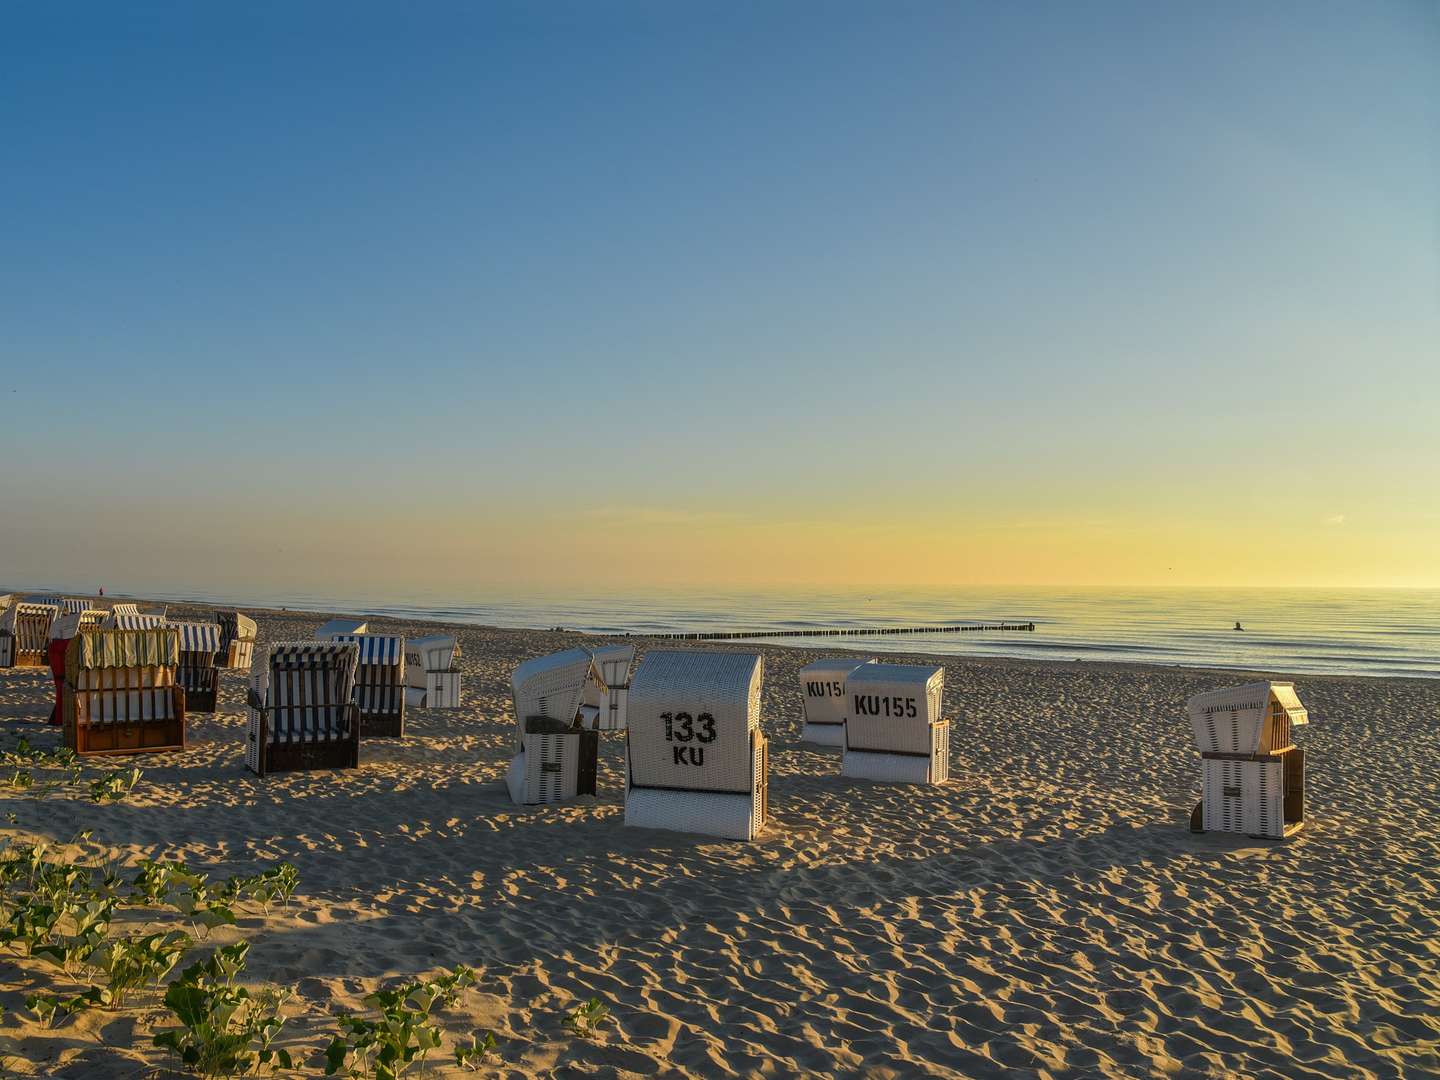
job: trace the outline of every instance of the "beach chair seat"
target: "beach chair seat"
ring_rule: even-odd
[[[458,665],[460,652],[457,640],[453,635],[430,635],[422,637],[406,639],[405,662],[407,704],[416,707],[455,709],[461,707],[461,675]]]
[[[649,651],[631,682],[627,712],[627,780],[625,796],[625,825],[752,841],[764,828],[768,814],[768,744],[759,726],[763,659],[754,653],[689,650]]]
[[[217,661],[221,646],[222,630],[218,623],[194,622],[170,622],[180,635],[180,655],[176,681],[186,690],[187,712],[215,712],[217,705],[219,675]]]
[[[949,777],[949,723],[942,716],[944,669],[932,666],[870,663],[859,666],[846,677],[848,712],[845,721],[841,776],[875,781],[933,785],[945,783]]]
[[[257,632],[257,626],[254,620],[237,611],[217,611],[215,615],[222,632],[217,658],[217,667],[224,669],[249,671],[252,665]]]
[[[1263,839],[1284,839],[1298,832],[1304,825],[1305,758],[1303,750],[1293,743],[1293,729],[1308,724],[1308,712],[1300,702],[1291,682],[1260,681],[1192,696],[1186,704],[1194,738],[1202,759],[1202,798],[1191,814],[1192,832],[1232,832]]]
[[[405,639],[400,635],[366,634],[336,635],[332,640],[337,644],[352,643],[358,646],[358,659],[355,680],[355,698],[360,714],[361,736],[399,738],[404,736],[406,696]]]
[[[46,667],[50,627],[61,611],[58,604],[18,601],[11,604],[0,616],[0,668],[41,668]]]
[[[262,663],[253,668],[247,697],[248,717],[246,767],[260,776],[279,771],[358,767],[360,716],[354,695],[359,646],[353,643],[285,642],[271,645]]]
[[[71,638],[65,653],[64,741],[78,755],[127,754],[185,749],[185,691],[175,682],[179,656],[179,634],[173,628],[121,629],[84,628]]]
[[[876,662],[857,658],[837,657],[818,660],[801,669],[800,676],[804,715],[801,737],[803,741],[817,745],[843,747],[849,700],[847,689],[847,677],[863,664]]]

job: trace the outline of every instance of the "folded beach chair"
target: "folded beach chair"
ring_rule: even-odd
[[[189,622],[171,622],[170,626],[174,627],[180,635],[180,655],[176,679],[185,690],[187,712],[215,712],[217,702],[218,677],[217,658],[221,644],[222,632],[219,623]]]
[[[649,651],[633,678],[628,701],[626,825],[694,833],[739,840],[753,840],[763,828],[767,817],[768,745],[759,725],[763,662],[759,654],[688,650]]]
[[[353,643],[358,646],[358,665],[356,673],[355,700],[360,709],[361,737],[403,737],[406,699],[405,638],[397,635],[365,634],[336,635],[332,640],[338,644]]]
[[[58,605],[16,601],[0,615],[0,668],[44,667],[47,661],[46,654],[50,626],[59,613]]]
[[[55,700],[49,719],[50,725],[62,725],[64,716],[64,694],[66,667],[66,654],[70,640],[83,628],[99,626],[109,613],[102,609],[87,609],[58,615],[52,622],[48,633],[47,658],[54,686]]]
[[[845,723],[841,775],[850,778],[920,784],[942,784],[949,779],[949,722],[941,717],[944,677],[942,667],[872,663],[861,665],[846,677],[849,710]]]
[[[315,633],[316,640],[328,641],[343,636],[357,635],[368,633],[368,622],[344,618],[331,620],[321,625]]]
[[[849,675],[863,664],[870,664],[876,661],[839,657],[818,660],[801,669],[800,678],[804,710],[804,720],[801,739],[812,744],[839,747],[844,745],[845,722],[849,711],[848,707],[847,680]]]
[[[512,696],[517,724],[516,753],[507,769],[507,787],[514,803],[527,805],[565,801],[580,794],[595,794],[598,763],[598,739],[599,705],[585,701],[601,683],[591,653],[577,648],[529,660],[518,666],[512,676]]]
[[[1219,831],[1241,833],[1255,838],[1284,839],[1304,827],[1305,753],[1291,741],[1293,729],[1308,723],[1308,714],[1289,682],[1261,681],[1193,696],[1186,704],[1194,737],[1202,758],[1202,799],[1191,815],[1192,832]]]
[[[596,705],[599,710],[595,720],[595,729],[602,730],[626,730],[630,674],[636,651],[634,645],[611,645],[595,648],[592,652],[595,669],[599,677],[598,682],[593,682],[587,694],[587,703]]]
[[[406,640],[405,649],[406,696],[408,704],[414,707],[453,709],[461,707],[461,678],[458,666],[459,650],[456,638],[450,635],[431,635]]]
[[[119,754],[185,749],[185,695],[175,678],[179,657],[179,633],[171,627],[131,630],[88,628],[80,630],[70,641],[65,656],[64,741],[78,755]]]
[[[248,696],[247,768],[259,775],[290,770],[357,767],[360,732],[359,710],[354,700],[355,676],[360,648],[353,643],[292,642],[272,644],[262,661],[253,668]]]
[[[257,632],[256,622],[238,611],[216,611],[216,622],[221,626],[221,640],[217,658],[217,668],[248,671],[251,667]]]

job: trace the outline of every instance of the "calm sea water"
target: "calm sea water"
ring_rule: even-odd
[[[1034,621],[1036,631],[902,635],[894,637],[786,638],[780,644],[817,646],[839,652],[900,651],[1061,659],[1115,660],[1298,673],[1333,673],[1440,677],[1440,590],[1322,590],[967,588],[817,590],[662,590],[580,596],[528,594],[478,596],[462,601],[453,597],[297,596],[176,594],[164,599],[206,601],[531,628],[558,627],[602,633],[631,633],[953,625],[969,622]]]

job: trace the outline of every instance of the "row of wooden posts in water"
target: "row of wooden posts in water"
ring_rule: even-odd
[[[734,640],[807,637],[859,636],[980,631],[1035,631],[1035,622],[1005,623],[887,628],[843,628],[730,632],[650,633],[623,635],[666,640]]]

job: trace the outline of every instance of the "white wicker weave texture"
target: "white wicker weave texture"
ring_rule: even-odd
[[[752,653],[690,650],[664,650],[648,653],[635,675],[628,701],[629,777],[633,786],[749,794],[753,789],[753,733],[758,728],[763,670],[762,657]]]
[[[1203,753],[1257,754],[1289,745],[1289,729],[1307,723],[1308,715],[1296,696],[1291,683],[1263,681],[1196,695],[1186,703],[1197,748]],[[1284,741],[1276,744],[1282,729]]]
[[[588,684],[595,680],[593,660],[589,652],[577,648],[525,661],[516,668],[512,676],[512,696],[517,724],[523,724],[529,717],[544,717],[569,723],[575,719]]]
[[[872,664],[876,661],[852,657],[823,658],[801,669],[800,680],[804,713],[803,740],[820,745],[841,746],[844,741],[844,727],[848,713],[849,699],[847,689],[848,676],[863,664]]]

